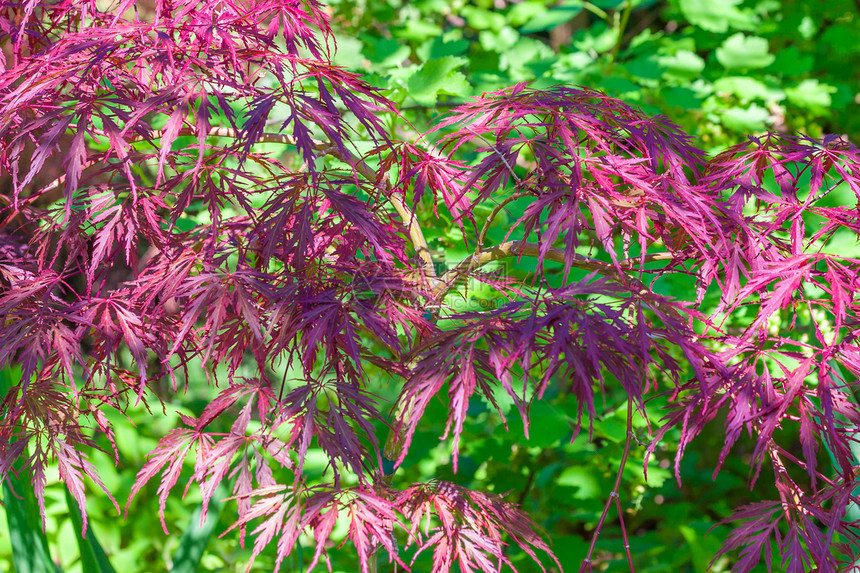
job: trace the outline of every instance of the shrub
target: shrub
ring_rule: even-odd
[[[667,414],[647,439],[652,454],[670,430],[680,432],[675,466],[705,425],[720,416],[726,434],[715,475],[744,431],[755,439],[749,482],[772,476],[780,497],[737,509],[737,528],[722,551],[741,550],[734,571],[749,571],[776,544],[789,571],[837,571],[839,550],[852,561],[857,547],[856,522],[844,519],[855,489],[857,408],[852,392],[860,366],[857,342],[857,202],[860,191],[857,149],[839,138],[772,135],[750,139],[709,160],[674,125],[589,89],[562,87],[537,92],[522,84],[473,99],[438,120],[430,132],[412,142],[398,140],[383,122],[397,107],[361,79],[329,62],[335,44],[322,6],[313,0],[243,2],[157,2],[151,8],[126,1],[108,14],[94,2],[6,4],[2,15],[7,70],[0,81],[2,159],[8,186],[3,208],[0,364],[21,366],[21,381],[4,396],[0,474],[24,456],[44,512],[44,468],[52,457],[86,521],[84,478],[102,484],[86,453],[100,434],[114,441],[107,411],[160,398],[159,381],[167,378],[176,392],[189,368],[226,366],[217,397],[163,438],[139,473],[131,497],[158,476],[161,513],[189,455],[206,509],[221,482],[230,481],[241,539],[250,525],[256,554],[275,543],[278,567],[304,534],[314,541],[310,569],[326,556],[334,525],[345,522],[363,571],[377,570],[377,552],[406,568],[421,552],[432,552],[433,570],[494,571],[510,560],[505,546],[511,542],[536,560],[552,551],[532,519],[505,497],[441,481],[401,485],[395,476],[432,401],[444,401],[455,472],[462,427],[478,397],[496,408],[504,424],[503,402],[513,402],[528,434],[530,409],[553,387],[574,397],[573,439],[609,408],[604,399],[623,390],[627,424],[624,452],[582,568],[600,560],[594,545],[606,519],[624,520],[618,485],[635,439],[634,418],[648,419],[646,400],[664,400]],[[424,238],[433,216],[460,236],[470,254],[442,269]],[[309,483],[302,469],[311,446],[321,448],[329,461],[326,483]],[[371,393],[384,375],[391,390]],[[666,284],[690,286],[668,296]],[[236,375],[250,363],[254,376]],[[230,432],[213,431],[219,418]]]

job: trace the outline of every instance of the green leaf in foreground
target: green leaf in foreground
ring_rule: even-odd
[[[88,529],[86,538],[81,537],[79,534],[83,527],[82,518],[78,505],[67,489],[65,491],[66,500],[76,535],[81,559],[82,570],[87,573],[115,573],[115,570],[108,558],[106,553],[100,544],[92,527]]]
[[[183,534],[176,552],[171,569],[171,573],[195,573],[198,569],[201,559],[224,505],[223,499],[228,496],[227,488],[219,485],[209,503],[208,510],[205,522],[201,523],[202,506],[198,506],[192,514],[190,521]]]
[[[56,573],[62,571],[51,559],[46,536],[42,529],[36,502],[28,472],[20,471],[17,478],[11,472],[3,486],[3,500],[5,507],[10,535],[10,541],[16,573]]]

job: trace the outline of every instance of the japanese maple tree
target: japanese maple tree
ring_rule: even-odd
[[[189,456],[206,506],[221,482],[229,482],[236,504],[237,536],[252,535],[255,554],[274,543],[279,565],[306,533],[314,542],[310,569],[325,559],[335,522],[345,521],[363,572],[376,571],[379,554],[407,569],[417,553],[431,552],[435,571],[496,571],[510,562],[505,546],[515,544],[538,562],[554,559],[547,537],[521,509],[506,498],[444,482],[400,484],[397,475],[430,400],[445,400],[454,469],[468,406],[481,396],[489,403],[512,399],[528,430],[529,409],[551,385],[569,392],[579,403],[574,439],[588,439],[610,385],[628,395],[626,451],[593,539],[607,518],[624,520],[618,485],[634,438],[632,422],[653,395],[669,400],[665,419],[652,421],[651,452],[671,429],[681,431],[675,467],[696,436],[712,419],[725,424],[725,443],[715,475],[743,432],[756,440],[749,482],[773,479],[781,497],[737,509],[737,527],[723,551],[741,550],[733,571],[749,571],[777,545],[788,571],[834,571],[857,559],[857,524],[844,520],[856,486],[858,409],[852,393],[858,374],[858,260],[843,253],[860,232],[860,153],[844,139],[777,135],[754,137],[709,160],[672,123],[585,88],[528,89],[524,84],[473,99],[437,120],[429,134],[410,139],[390,131],[381,118],[398,109],[364,79],[331,63],[336,45],[323,6],[313,0],[119,2],[108,10],[94,0],[24,1],[0,7],[5,72],[0,79],[0,146],[4,187],[0,200],[0,365],[21,365],[22,379],[4,398],[0,432],[0,477],[24,458],[44,512],[45,465],[56,458],[61,477],[85,514],[85,479],[102,484],[87,454],[99,432],[114,440],[106,410],[159,399],[154,386],[165,377],[176,391],[190,368],[202,363],[218,385],[217,398],[163,438],[139,473],[131,495],[156,478],[162,512]],[[438,265],[421,229],[452,220],[471,255],[446,267]],[[310,447],[320,447],[330,460],[327,484],[309,484],[302,469]],[[493,288],[500,303],[480,311],[457,305],[478,284]],[[502,241],[492,241],[487,229],[514,203],[525,205]],[[528,281],[487,269],[489,263],[535,261]],[[387,373],[400,392],[395,402],[372,393],[367,378]],[[670,276],[693,277],[697,288],[667,296],[654,287]],[[228,433],[210,429],[217,418],[230,420]],[[248,363],[258,370],[254,378],[234,375]],[[591,571],[595,541],[580,566]],[[226,365],[227,377],[217,381],[213,366]],[[551,280],[547,268],[561,268],[561,279]]]

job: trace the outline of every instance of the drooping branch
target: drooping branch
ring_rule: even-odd
[[[435,278],[433,263],[426,240],[415,216],[406,206],[402,199],[390,192],[390,182],[384,180],[383,185],[386,198],[392,206],[406,227],[412,244],[417,254],[425,264],[425,272],[431,280]],[[379,173],[371,167],[362,159],[345,150],[331,144],[320,141],[314,140],[314,149],[340,160],[354,168],[356,172],[372,182],[380,182]],[[264,132],[259,138],[259,142],[270,143],[281,143],[295,146],[295,141],[292,137],[279,133]],[[237,137],[241,134],[231,128],[215,127],[210,129],[208,135],[228,137]],[[187,130],[190,134],[194,134],[194,130],[190,128],[184,128],[180,133]]]
[[[435,273],[433,262],[426,240],[416,218],[399,196],[391,192],[390,181],[381,181],[379,174],[362,159],[329,143],[313,140],[314,148],[318,151],[340,160],[349,165],[359,174],[368,180],[382,184],[385,196],[405,225],[414,249],[424,264],[423,273],[429,290],[438,293],[440,282]],[[404,438],[402,432],[391,431],[385,443],[383,454],[388,460],[397,459],[403,446]],[[294,145],[295,141],[292,137],[279,133],[264,132],[257,138],[260,143],[279,143],[287,145]],[[241,134],[235,129],[224,127],[211,127],[206,136],[239,138]],[[198,135],[194,129],[185,127],[179,130],[178,135]],[[411,414],[412,405],[410,403],[400,407],[405,410],[407,416]],[[163,135],[163,131],[153,131],[150,136],[157,138]],[[136,136],[131,141],[144,141],[143,136]],[[386,481],[390,482],[391,476],[387,476]],[[394,416],[402,414],[399,410]]]

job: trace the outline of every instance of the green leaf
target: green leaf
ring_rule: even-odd
[[[609,27],[603,21],[599,21],[586,29],[580,30],[574,35],[573,44],[578,50],[589,52],[590,51],[600,54],[607,52],[613,48],[616,43],[618,31],[615,27]]]
[[[666,105],[678,107],[685,110],[696,109],[701,109],[701,97],[695,90],[685,87],[675,86],[662,91]]]
[[[660,488],[666,481],[672,477],[672,473],[668,470],[655,465],[652,465],[648,467],[646,483],[650,488]],[[635,469],[641,469],[641,465]]]
[[[627,436],[627,421],[616,416],[609,416],[598,424],[596,428],[596,432],[598,436],[604,437],[616,443],[623,443]]]
[[[527,81],[533,79],[535,75],[530,66],[535,64],[541,60],[554,57],[552,50],[544,43],[529,37],[520,37],[518,41],[500,56],[500,68],[508,70],[511,80],[516,81]]]
[[[566,411],[564,405],[553,405],[546,399],[536,399],[530,404],[528,419],[529,426],[528,437],[528,447],[548,448],[561,443],[569,442],[572,432],[572,419]],[[522,418],[517,408],[510,408],[508,399],[504,397],[505,391],[496,389],[495,396],[503,401],[503,411],[508,411],[507,418],[511,433],[515,435],[523,430],[523,423]]]
[[[505,26],[499,32],[485,31],[479,32],[479,41],[481,45],[485,50],[503,53],[514,46],[520,38],[520,34],[515,30],[509,26]]]
[[[29,472],[21,467],[16,467],[17,475],[14,470],[7,475],[2,487],[3,497],[7,520],[13,561],[16,573],[61,573],[62,569],[52,561],[47,539],[42,527],[42,522]],[[15,385],[20,377],[20,368],[0,370],[0,397],[5,397],[10,389]]]
[[[835,56],[839,58],[853,58],[860,53],[860,42],[856,42],[858,33],[856,21],[854,19],[844,22],[839,22],[827,28],[820,37],[819,41],[829,59],[833,59]]]
[[[229,494],[226,488],[220,483],[210,501],[205,522],[201,523],[202,505],[197,507],[192,514],[190,521],[183,534],[176,552],[171,569],[171,573],[195,573],[198,569],[202,557],[209,540],[224,506],[224,500]]]
[[[579,535],[553,535],[552,539],[553,543],[553,551],[557,558],[564,564],[573,563],[579,563],[587,552],[590,544]]]
[[[829,110],[831,103],[831,94],[836,92],[836,88],[827,84],[819,82],[817,79],[806,79],[795,87],[786,88],[786,96],[791,103],[799,107],[820,113]]]
[[[810,72],[813,68],[814,58],[811,54],[803,53],[794,46],[782,49],[776,54],[775,60],[768,69],[769,72],[791,77],[801,76]]]
[[[69,510],[75,536],[79,549],[82,568],[86,573],[115,573],[115,570],[108,558],[106,553],[100,544],[91,526],[88,530],[86,539],[80,536],[83,526],[81,513],[77,503],[65,487],[65,494],[66,500]]]
[[[461,14],[466,20],[469,26],[478,30],[485,30],[489,29],[497,31],[501,29],[506,24],[505,17],[501,14],[472,6],[466,6],[461,10]]]
[[[751,30],[756,23],[756,17],[749,12],[744,12],[737,8],[741,0],[679,0],[679,7],[684,16],[690,23],[707,31],[721,33],[727,31],[731,28],[743,30]]]
[[[720,78],[714,82],[714,91],[729,94],[735,96],[743,102],[749,102],[756,99],[768,102],[780,101],[786,97],[786,93],[781,90],[768,87],[765,83],[757,79],[745,76],[731,76]]]
[[[179,217],[173,226],[181,232],[186,232],[192,230],[198,226],[198,222],[194,219],[183,217]],[[163,221],[162,226],[165,230],[169,228],[167,221]]]
[[[596,497],[600,494],[600,486],[599,482],[595,476],[594,468],[581,465],[576,465],[567,468],[561,473],[556,481],[556,485],[576,487],[579,490],[572,496],[577,499],[588,499]]]
[[[363,60],[362,51],[363,44],[360,40],[354,37],[346,36],[337,40],[337,49],[333,61],[337,65],[345,67],[349,69],[361,69]]]
[[[663,56],[658,59],[658,63],[664,70],[663,77],[667,80],[671,81],[686,82],[698,78],[705,66],[705,61],[694,52],[689,50],[678,50],[675,54],[668,56]]]
[[[439,93],[465,96],[471,93],[471,87],[464,75],[456,70],[468,61],[463,58],[447,56],[446,57],[427,61],[408,79],[407,86],[410,96],[421,105],[430,106],[435,105]]]
[[[802,18],[800,23],[798,27],[798,31],[804,39],[808,40],[813,38],[817,33],[819,28],[814,19],[808,15],[807,15]]]
[[[411,19],[404,24],[406,25],[392,32],[395,37],[418,43],[443,34],[443,29],[437,24],[420,19]]]
[[[602,76],[595,85],[608,93],[613,93],[617,94],[624,99],[630,101],[639,101],[638,97],[642,94],[642,90],[640,86],[630,80],[613,75]]]
[[[22,469],[17,477],[10,473],[3,485],[3,499],[7,516],[14,565],[17,573],[56,573],[62,571],[53,561],[49,551],[47,539],[42,527],[32,485],[29,478],[29,472]],[[13,488],[18,497],[13,493]]]
[[[442,36],[438,36],[426,42],[416,49],[416,53],[422,61],[441,58],[448,56],[457,56],[467,51],[470,44],[467,40],[447,40]]]
[[[764,130],[766,126],[765,123],[770,117],[769,111],[755,103],[745,108],[739,107],[730,108],[724,111],[720,117],[722,124],[728,128],[736,131],[745,132],[756,132]]]
[[[741,33],[737,33],[726,39],[716,51],[717,60],[727,69],[754,69],[766,67],[774,61],[775,56],[769,53],[768,41],[762,37],[748,36]]]
[[[522,2],[512,5],[507,14],[507,20],[510,25],[518,27],[528,22],[532,19],[546,12],[548,8],[542,0],[527,0]]]
[[[681,524],[678,528],[679,533],[683,536],[690,548],[689,554],[691,555],[695,573],[707,573],[710,560],[710,556],[714,553],[708,551],[710,548],[705,549],[704,542],[706,538],[707,531],[700,535],[696,530],[689,526]]]
[[[549,10],[537,13],[525,22],[520,28],[521,34],[530,34],[550,30],[576,17],[583,9],[582,2],[577,0],[567,0]]]
[[[384,67],[397,65],[409,56],[410,50],[408,46],[401,44],[397,39],[366,36],[361,38],[365,46],[362,51],[363,55],[372,63]]]
[[[637,80],[644,85],[655,87],[662,75],[661,69],[656,56],[652,54],[645,56],[640,56],[634,59],[627,64],[626,68],[631,77]]]

